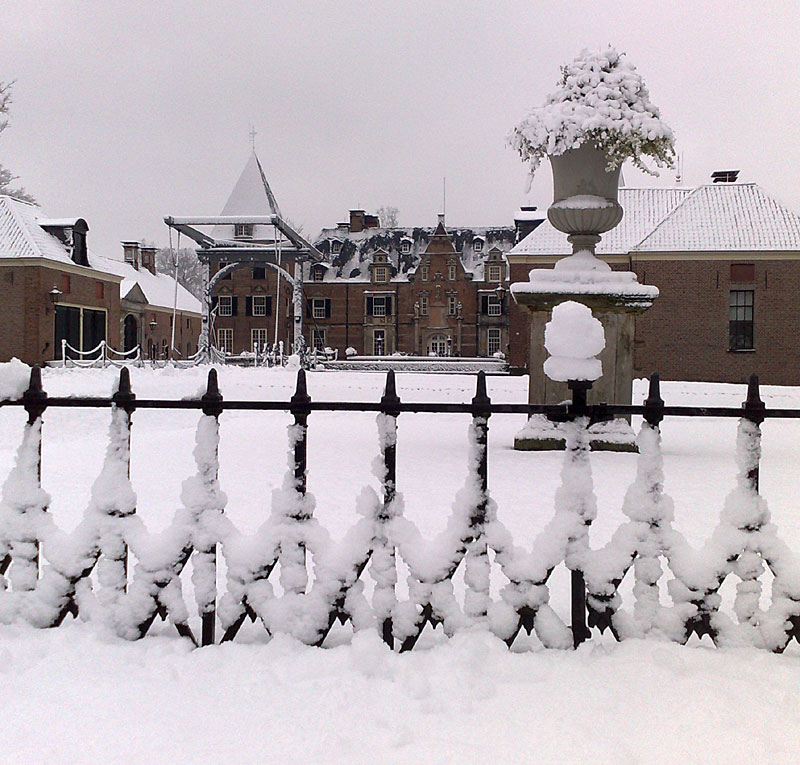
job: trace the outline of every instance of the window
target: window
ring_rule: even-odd
[[[428,316],[428,295],[420,295],[419,299],[420,313],[421,316]]]
[[[374,267],[374,278],[376,282],[384,282],[388,281],[387,268],[384,266]]]
[[[378,317],[391,315],[392,311],[392,300],[391,296],[367,296],[367,314],[369,315]]]
[[[223,295],[218,297],[218,316],[234,316],[233,305],[233,297],[228,295]]]
[[[342,243],[339,241],[335,240],[331,242],[331,251],[333,254],[337,254],[341,252]]]
[[[267,316],[267,297],[263,295],[254,295],[252,298],[252,316]]]
[[[457,295],[451,294],[448,297],[448,315],[452,316],[456,315],[458,302]]]
[[[448,280],[453,281],[456,279],[456,268],[455,264],[449,264],[448,267]]]
[[[754,346],[753,332],[754,318],[754,290],[731,290],[729,302],[729,349],[733,351],[744,350],[752,350]]]
[[[439,334],[440,335],[433,335],[430,339],[428,345],[428,355],[437,356],[448,356],[449,353],[448,349],[451,344],[451,340],[443,335]]]
[[[488,355],[492,356],[493,355],[501,350],[501,330],[498,328],[489,328],[487,336],[487,345]]]
[[[99,281],[95,282],[95,295],[97,299],[104,299],[104,283]]]
[[[252,238],[253,236],[254,225],[247,223],[235,223],[234,226],[234,237],[238,239],[247,238]]]
[[[324,278],[324,274],[325,272],[323,268],[317,266],[312,269],[312,280],[315,282],[322,282]]]
[[[266,279],[266,267],[253,267],[252,270],[252,276],[253,280],[262,280]]]
[[[222,352],[228,354],[233,354],[233,329],[229,328],[220,328],[216,330],[217,340],[217,348]]]
[[[385,355],[385,330],[381,329],[376,329],[373,333],[373,355],[377,356],[381,356]]]
[[[253,328],[251,331],[251,348],[252,352],[263,351],[267,344],[267,332],[266,328]]]
[[[498,264],[492,264],[488,266],[488,276],[487,281],[496,282],[502,281],[502,267]]]
[[[314,298],[312,301],[312,317],[315,319],[324,319],[328,315],[326,311],[326,300],[324,299]]]
[[[429,275],[428,266],[424,265],[420,267],[420,277],[421,281],[428,281]]]
[[[473,252],[482,252],[484,243],[483,240],[479,238],[475,238],[473,241]]]
[[[411,252],[411,242],[408,240],[403,240],[401,243],[401,253],[406,254]]]
[[[323,351],[326,346],[326,332],[325,328],[312,328],[312,347],[316,350]]]
[[[480,295],[481,303],[481,314],[491,316],[499,316],[503,314],[503,302],[496,294],[484,292]]]

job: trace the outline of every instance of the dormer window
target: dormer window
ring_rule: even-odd
[[[407,240],[403,240],[401,243],[401,253],[406,254],[411,252],[412,245],[411,241]]]
[[[254,224],[248,223],[234,223],[234,238],[239,239],[253,239]]]
[[[388,268],[385,266],[378,266],[373,269],[375,283],[376,282],[388,282]]]
[[[322,282],[324,279],[324,269],[316,265],[312,270],[312,281],[317,282]]]
[[[488,267],[488,274],[487,281],[494,282],[498,282],[502,281],[502,266],[499,264],[490,264]]]
[[[341,253],[342,242],[334,239],[331,243],[331,253],[336,254]]]
[[[483,250],[484,244],[483,240],[479,238],[475,238],[473,241],[473,252],[480,252]]]

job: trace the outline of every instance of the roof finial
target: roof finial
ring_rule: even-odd
[[[255,136],[258,134],[253,125],[250,126],[249,134],[251,145],[252,151],[255,152]]]

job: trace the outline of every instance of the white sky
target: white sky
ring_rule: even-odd
[[[621,2],[536,1],[318,2],[200,2],[120,0],[0,0],[0,80],[16,80],[10,126],[0,137],[0,158],[52,216],[81,215],[90,222],[90,246],[105,254],[120,256],[120,239],[141,238],[167,243],[163,215],[218,214],[248,156],[250,124],[256,125],[256,147],[283,212],[309,235],[346,217],[348,208],[397,205],[402,225],[433,225],[442,203],[442,177],[447,176],[447,220],[449,225],[510,225],[518,204],[546,206],[551,200],[549,168],[543,167],[526,196],[524,167],[505,143],[505,135],[531,105],[539,104],[558,80],[558,67],[584,48],[615,44],[643,73],[654,101],[677,134],[687,185],[705,182],[714,169],[740,168],[740,180],[755,181],[795,210],[800,211],[800,67],[796,66],[800,3],[790,0],[765,3],[644,0]],[[647,185],[653,181],[625,167],[627,185]],[[664,171],[656,183],[673,183],[675,174]]]

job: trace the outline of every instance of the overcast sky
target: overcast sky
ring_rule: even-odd
[[[249,125],[257,129],[256,147],[283,212],[309,235],[346,217],[348,208],[397,205],[400,225],[433,225],[442,204],[442,177],[447,177],[447,222],[451,225],[510,225],[519,204],[550,204],[550,169],[542,167],[529,195],[525,193],[525,169],[504,141],[509,130],[529,107],[540,103],[559,77],[558,67],[586,47],[617,46],[638,67],[662,113],[677,135],[687,186],[705,182],[714,169],[740,168],[740,180],[756,181],[791,208],[800,212],[800,67],[796,64],[800,3],[790,0],[764,3],[645,0],[634,2],[467,2],[304,2],[185,2],[0,0],[0,80],[16,80],[10,126],[0,137],[0,162],[14,172],[50,216],[81,215],[89,221],[91,248],[120,257],[119,239],[168,240],[163,215],[218,214],[249,155]],[[670,170],[654,181],[625,166],[627,185],[674,183]]]

